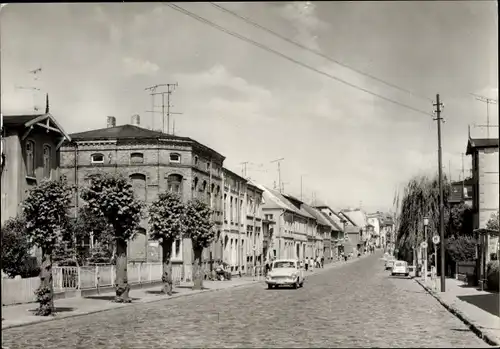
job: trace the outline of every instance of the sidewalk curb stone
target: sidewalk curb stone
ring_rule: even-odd
[[[419,285],[423,287],[425,291],[435,298],[440,304],[459,319],[474,332],[477,336],[483,340],[488,344],[496,347],[500,346],[500,342],[492,338],[484,331],[478,326],[475,325],[472,321],[468,319],[466,315],[464,314],[454,306],[447,303],[441,299],[438,294],[429,287],[420,281],[422,280],[414,279]]]

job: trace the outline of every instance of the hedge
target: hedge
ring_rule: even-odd
[[[488,263],[487,268],[487,283],[488,289],[495,291],[499,291],[499,261],[497,260],[493,260]]]

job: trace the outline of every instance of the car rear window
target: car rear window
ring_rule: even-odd
[[[396,261],[395,266],[403,266],[406,264],[403,262],[397,262]]]

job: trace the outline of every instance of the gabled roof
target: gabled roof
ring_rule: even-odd
[[[27,128],[36,125],[47,128],[49,130],[60,132],[64,139],[71,142],[71,136],[66,133],[62,127],[50,112],[42,114],[20,115],[3,115],[3,126],[7,128]],[[52,122],[52,126],[50,125]]]
[[[342,211],[349,219],[355,223],[355,225],[362,228],[366,226],[367,222],[366,221],[366,217],[364,213],[361,209],[353,209],[351,210],[344,210]]]
[[[498,148],[499,146],[499,139],[497,138],[481,138],[475,139],[469,138],[467,146],[466,155],[470,155],[473,153],[474,149],[494,148]]]
[[[337,212],[352,225],[355,226],[357,226],[355,222],[348,216],[342,211]]]
[[[275,190],[270,189],[260,184],[253,184],[264,191],[263,192],[265,202],[262,207],[270,209],[283,209],[297,214],[307,218],[314,218],[304,210],[300,210],[284,197],[282,194]]]
[[[343,232],[343,228],[334,220],[332,216],[330,216],[326,213],[321,211],[320,213],[324,216],[327,221],[333,226],[333,229],[334,231]]]
[[[306,204],[302,204],[302,208],[315,218],[316,218],[318,224],[321,225],[334,229],[335,228],[324,216],[320,211]]]
[[[278,193],[281,195],[292,205],[300,212],[300,214],[308,218],[312,218],[314,219],[316,218],[312,215],[306,210],[304,208],[305,203],[298,199],[288,194],[284,194]]]

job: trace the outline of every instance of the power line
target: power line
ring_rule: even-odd
[[[212,2],[210,2],[211,5],[231,15],[240,19],[253,26],[269,33],[274,36],[279,38],[295,46],[308,51],[317,55],[329,61],[337,64],[345,68],[372,79],[393,88],[409,94],[409,95],[417,97],[429,101],[433,101],[431,98],[417,94],[416,94],[409,90],[394,84],[350,66],[326,55],[319,51],[301,44],[282,35],[270,29],[259,24],[247,17],[245,17],[222,6],[216,4]]]
[[[430,116],[434,116],[434,114],[427,112],[418,109],[396,101],[353,84],[342,79],[334,76],[295,59],[255,41],[220,26],[183,8],[173,4],[169,3],[165,5],[192,18],[208,25],[212,27],[253,45],[283,58],[291,62],[299,65],[305,68],[354,88],[379,98],[389,102],[419,113]]]

